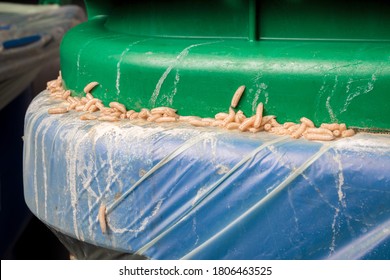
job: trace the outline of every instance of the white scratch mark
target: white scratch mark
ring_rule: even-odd
[[[332,237],[331,244],[329,250],[329,257],[335,252],[336,242],[337,231],[336,226],[337,220],[339,213],[340,210],[337,208],[335,208],[335,214],[333,218],[332,225]]]
[[[259,83],[261,84],[256,84],[256,89],[254,97],[252,103],[252,114],[254,114],[256,113],[256,109],[258,104],[258,100],[262,92],[264,91],[265,101],[265,104],[269,103],[268,102],[268,92],[265,91],[268,87],[265,83]]]
[[[352,82],[354,81],[350,80],[349,79],[347,86],[347,91],[348,95],[345,102],[343,107],[340,112],[341,113],[345,112],[348,108],[353,100],[357,97],[364,95],[370,92],[374,89],[375,81],[376,83],[377,78],[375,74],[372,74],[371,79],[365,86],[357,86],[355,91],[350,92]]]
[[[120,67],[124,57],[126,57],[125,56],[133,46],[141,42],[146,41],[144,40],[138,40],[140,41],[133,42],[127,46],[123,52],[121,54],[120,58],[117,63],[117,67],[116,84],[117,96],[121,95],[120,94],[120,84],[121,74]]]
[[[151,108],[155,107],[157,99],[160,93],[161,88],[165,80],[174,67],[184,58],[188,55],[190,49],[200,46],[210,44],[216,43],[222,41],[214,41],[212,42],[208,42],[196,44],[191,45],[183,49],[176,57],[176,58],[171,65],[169,65],[162,75],[157,83],[150,100],[149,104]]]
[[[331,96],[328,96],[326,102],[326,107],[327,109],[332,122],[337,122],[337,120],[335,116],[334,112],[330,104],[330,102]]]
[[[124,228],[120,229],[117,228],[109,223],[110,221],[109,217],[108,215],[107,223],[109,227],[113,232],[118,233],[126,233],[124,232],[138,233],[144,231],[146,227],[150,221],[158,212],[161,207],[162,203],[163,203],[163,199],[162,199],[157,202],[157,203],[151,214],[143,219],[139,228],[131,229]]]

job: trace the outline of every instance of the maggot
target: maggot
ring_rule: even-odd
[[[339,130],[335,130],[334,129],[333,134],[335,137],[340,137],[341,135],[341,131]]]
[[[217,120],[213,121],[210,125],[210,126],[217,127],[222,127],[223,125],[223,121],[221,120]]]
[[[122,113],[126,114],[127,111],[125,106],[122,104],[118,102],[117,102],[113,101],[115,102],[110,102],[109,105],[110,108],[116,109]]]
[[[194,119],[201,120],[201,118],[197,116],[179,116],[178,120],[181,122],[189,122],[189,121]]]
[[[175,122],[178,120],[174,117],[161,117],[159,118],[158,118],[154,121],[158,123],[169,122]]]
[[[57,107],[53,108],[50,108],[48,111],[49,114],[63,114],[68,112],[68,109],[65,107]]]
[[[235,122],[240,124],[241,123],[246,119],[246,117],[242,111],[240,110],[236,113],[235,118],[234,122],[235,120]]]
[[[306,126],[310,128],[314,128],[315,126],[313,122],[309,119],[305,117],[302,117],[300,120],[302,124],[303,122]]]
[[[268,116],[263,116],[262,119],[260,127],[261,126],[262,126],[266,124],[271,121],[271,120],[276,118],[276,116],[272,115],[266,115]]]
[[[234,94],[232,99],[231,102],[231,106],[232,108],[236,108],[238,104],[245,89],[245,86],[243,85],[239,87],[238,88]]]
[[[279,127],[272,127],[270,130],[270,132],[278,135],[289,135],[291,132],[287,129],[281,126],[277,126]]]
[[[98,215],[98,219],[101,230],[103,234],[105,234],[107,230],[106,217],[106,207],[103,203],[99,208]]]
[[[93,98],[91,99],[85,104],[83,109],[84,111],[88,111],[91,106],[95,104],[99,101],[99,99]]]
[[[205,122],[201,120],[193,119],[194,120],[190,120],[189,123],[190,124],[197,127],[203,127],[210,126],[210,122]]]
[[[303,134],[307,127],[305,123],[301,123],[301,124],[298,129],[291,134],[291,137],[296,139],[300,138],[302,134]]]
[[[92,94],[88,92],[86,94],[86,98],[90,100],[94,98]]]
[[[331,130],[331,131],[336,130],[340,130],[340,125],[337,123],[330,123],[332,124],[326,123],[322,123],[320,126],[320,128],[325,128]]]
[[[162,115],[160,114],[151,114],[153,115],[149,117],[148,116],[147,121],[152,122],[156,121],[157,119],[162,118]]]
[[[145,108],[143,108],[142,110],[141,108],[140,114],[139,112],[138,118],[145,119],[146,119],[151,116],[151,114],[149,110]]]
[[[348,129],[344,131],[343,130],[341,136],[344,137],[350,137],[355,135],[355,131],[352,129]]]
[[[291,127],[292,126],[296,125],[296,123],[292,122],[285,122],[283,125],[283,127],[287,129]]]
[[[334,137],[333,135],[325,134],[310,133],[306,133],[303,135],[305,139],[310,140],[326,141],[330,141],[334,139]]]
[[[235,122],[230,122],[232,123],[227,124],[226,128],[229,130],[239,129],[237,128],[239,128],[240,124]]]
[[[225,126],[229,123],[234,121],[235,117],[235,113],[233,109],[230,106],[229,110],[229,114],[223,121],[223,126]]]
[[[249,132],[254,133],[256,133],[264,130],[264,128],[262,127],[257,128],[251,127],[250,129],[249,127]]]
[[[309,128],[306,130],[306,134],[307,133],[322,134],[333,135],[332,131],[328,130],[330,129],[322,128]]]
[[[240,125],[238,129],[241,131],[245,131],[249,129],[252,125],[253,126],[255,120],[255,116],[251,116],[253,117],[248,118],[241,124]]]
[[[263,117],[263,110],[264,106],[262,102],[260,102],[257,107],[256,111],[256,115],[255,120],[253,126],[255,128],[259,128],[261,125]]]
[[[129,118],[130,118],[130,116],[134,113],[136,112],[134,110],[130,110],[126,112],[126,117]]]
[[[82,120],[96,120],[97,118],[97,116],[90,113],[87,113],[80,116],[81,121]]]
[[[162,115],[167,114],[169,116],[175,116],[177,110],[169,107],[158,107],[150,110],[150,112],[152,115],[155,114],[160,114]]]
[[[217,113],[215,116],[215,119],[218,120],[223,120],[227,118],[229,114],[228,113],[220,112],[221,113]]]
[[[70,90],[66,90],[66,92],[65,90],[62,96],[62,99],[66,100],[69,96],[70,98],[71,93]]]
[[[99,84],[98,82],[94,81],[95,82],[91,82],[84,87],[84,92],[87,93],[88,93],[95,87]]]
[[[97,119],[101,121],[105,121],[114,122],[119,121],[118,117],[108,115],[104,115],[100,117]]]

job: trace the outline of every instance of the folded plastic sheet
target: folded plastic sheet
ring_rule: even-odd
[[[59,45],[63,35],[68,29],[85,20],[85,15],[81,8],[77,6],[37,5],[28,5],[5,3],[0,3],[0,110],[10,102],[32,82],[44,65],[59,56]]]
[[[24,177],[25,199],[32,212],[45,223],[62,234],[104,248],[141,255],[153,259],[390,259],[390,135],[360,133],[353,137],[332,142],[312,142],[273,135],[263,132],[255,134],[233,132],[215,128],[197,128],[184,124],[170,124],[160,125],[144,122],[122,121],[115,123],[95,121],[80,121],[77,111],[61,115],[48,115],[47,110],[61,102],[50,99],[48,92],[44,91],[31,104],[25,118]],[[107,208],[107,233],[103,234],[99,225],[98,210],[103,203]]]

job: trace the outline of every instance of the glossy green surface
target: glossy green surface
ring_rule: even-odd
[[[374,1],[364,7],[368,18],[356,20],[362,9],[360,4],[354,4],[350,23],[345,18],[345,9],[350,1],[340,4],[340,14],[336,8],[329,14],[330,5],[335,6],[335,1],[319,1],[322,12],[307,1],[242,1],[236,0],[202,1],[177,0],[173,1],[87,1],[89,21],[70,30],[64,38],[61,47],[61,68],[66,87],[73,90],[75,94],[81,94],[84,86],[91,81],[97,81],[101,84],[92,93],[106,103],[115,100],[122,102],[130,109],[138,110],[143,107],[172,106],[182,115],[214,116],[216,112],[227,111],[233,94],[237,87],[243,84],[247,87],[238,107],[248,115],[253,114],[258,103],[263,101],[267,114],[277,115],[279,121],[297,121],[303,116],[310,118],[317,124],[324,122],[345,122],[350,126],[375,129],[390,129],[390,18],[381,16],[378,9],[390,11],[390,5],[382,1]],[[359,29],[339,28],[347,23],[350,27],[359,23]],[[332,19],[328,23],[323,20],[329,15]]]

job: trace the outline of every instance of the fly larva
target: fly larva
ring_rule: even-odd
[[[272,127],[272,125],[268,123],[264,125],[264,130],[266,131],[270,131]]]
[[[99,121],[103,121],[114,122],[119,121],[118,117],[113,116],[109,115],[102,115],[104,116],[100,116],[98,119]]]
[[[48,111],[49,114],[63,114],[68,112],[68,109],[65,107],[57,107],[53,108],[50,108]]]
[[[126,112],[126,118],[130,118],[130,116],[134,113],[136,112],[134,110],[130,110]]]
[[[263,110],[264,106],[262,102],[260,102],[257,107],[256,111],[256,115],[254,123],[254,128],[259,128],[261,125],[263,117]]]
[[[309,128],[306,130],[306,134],[307,133],[322,134],[333,135],[332,131],[328,130],[330,129],[322,128]]]
[[[155,121],[163,116],[160,114],[151,114],[153,115],[149,117],[148,116],[147,121],[151,122]]]
[[[235,117],[235,113],[233,109],[230,106],[229,110],[229,114],[223,121],[223,126],[225,126],[229,123],[234,121]]]
[[[298,129],[291,134],[291,137],[296,139],[300,138],[306,129],[307,127],[305,123],[301,123]]]
[[[84,92],[87,93],[88,93],[95,87],[100,83],[97,82],[91,82],[84,87]]]
[[[179,116],[179,121],[183,122],[187,122],[193,119],[201,120],[201,118],[196,116]]]
[[[98,219],[102,233],[105,234],[107,229],[106,218],[106,206],[103,204],[102,204],[99,209],[98,215]]]
[[[119,117],[121,119],[125,119],[126,118],[126,114],[122,113]]]
[[[154,121],[158,123],[169,122],[175,122],[178,120],[174,117],[161,117],[157,119]]]
[[[271,120],[276,118],[276,116],[272,115],[266,115],[268,116],[263,116],[262,118],[261,125],[259,126],[264,126],[266,124],[271,121]]]
[[[322,123],[320,126],[320,128],[325,128],[331,130],[331,131],[336,130],[340,130],[340,125],[336,123],[330,123],[332,124],[326,123]]]
[[[132,120],[134,120],[138,118],[139,114],[138,112],[134,112],[134,113],[130,115],[129,119]]]
[[[355,135],[355,131],[352,129],[348,129],[344,131],[342,131],[342,137],[350,137]]]
[[[252,125],[253,126],[255,120],[255,116],[251,116],[253,117],[248,118],[241,124],[240,125],[238,129],[241,131],[245,131],[249,129]]]
[[[205,122],[209,122],[210,124],[216,120],[212,118],[202,118],[201,120]]]
[[[279,127],[272,127],[270,130],[270,132],[278,135],[289,135],[290,133],[291,132],[287,129],[281,126],[277,126]]]
[[[282,125],[275,120],[277,119],[271,119],[269,123],[274,127],[281,127]]]
[[[81,98],[81,102],[83,105],[88,104],[86,103],[90,100],[85,97],[83,97]]]
[[[108,115],[115,112],[115,110],[111,108],[106,107],[102,107],[104,108],[100,109],[102,114]]]
[[[88,112],[94,112],[98,111],[98,107],[94,104],[90,106],[88,110]]]
[[[300,120],[302,124],[303,122],[306,126],[310,128],[314,128],[315,126],[313,122],[309,119],[305,117],[302,117]]]
[[[140,111],[138,118],[145,119],[147,119],[150,115],[151,117],[150,111],[148,109],[144,108]]]
[[[217,120],[213,121],[210,125],[210,126],[217,127],[222,127],[223,125],[223,120]]]
[[[293,124],[295,125],[291,125],[288,129],[291,133],[295,132],[298,128],[299,130],[300,124]]]
[[[246,118],[246,117],[242,111],[240,110],[236,113],[235,118],[235,120],[233,120],[237,123],[241,124]]]
[[[88,92],[86,94],[86,98],[90,100],[94,98],[92,94]]]
[[[79,111],[83,111],[85,105],[83,104],[79,105],[78,104],[75,108],[75,110],[79,112]]]
[[[127,111],[125,106],[122,104],[118,102],[110,102],[109,105],[110,108],[116,109],[122,113],[126,114]]]
[[[105,108],[101,101],[99,99],[99,101],[95,103],[95,105],[99,110],[103,110],[103,108]]]
[[[89,109],[92,105],[96,104],[96,102],[100,100],[93,98],[89,100],[85,105],[83,109],[84,111],[88,111]]]
[[[80,116],[81,121],[82,120],[96,120],[97,118],[97,116],[90,113],[87,113]]]
[[[116,111],[112,113],[109,115],[115,117],[119,118],[121,114],[124,114],[122,112]]]
[[[310,133],[306,133],[303,135],[305,139],[309,140],[326,141],[330,141],[334,139],[334,137],[333,135],[325,134]]]
[[[205,122],[201,120],[193,119],[189,121],[189,125],[190,124],[197,127],[203,127],[210,126],[210,123],[209,122]]]
[[[254,133],[256,133],[264,130],[264,128],[262,127],[257,128],[251,127],[250,129],[249,127],[249,132]]]
[[[334,129],[333,134],[335,137],[340,137],[341,135],[341,131],[339,130],[335,130]]]
[[[77,103],[76,99],[74,97],[70,96],[68,96],[66,100],[70,103],[73,104],[73,103]]]
[[[238,88],[234,94],[232,99],[231,102],[231,106],[232,108],[236,108],[238,104],[245,89],[245,86],[243,85],[239,87]]]
[[[68,111],[74,110],[76,107],[77,105],[78,107],[78,103],[71,103],[67,108]]]
[[[226,129],[231,130],[238,129],[240,127],[240,123],[232,122],[226,125]]]
[[[62,96],[62,97],[65,101],[68,97],[70,97],[71,92],[69,91],[71,90],[68,90],[64,91],[64,92]]]
[[[341,132],[342,132],[346,130],[347,128],[345,123],[341,123],[339,126],[340,133]]]
[[[150,110],[150,112],[152,115],[155,114],[159,114],[163,115],[164,113],[171,114],[173,113],[176,114],[177,109],[173,109],[169,107],[156,107],[158,108],[154,108]]]
[[[220,112],[221,113],[217,113],[215,116],[215,119],[218,120],[222,120],[226,119],[229,115],[228,113]]]
[[[292,122],[285,122],[283,125],[283,127],[287,129],[291,127],[292,126],[296,125],[296,123]]]

